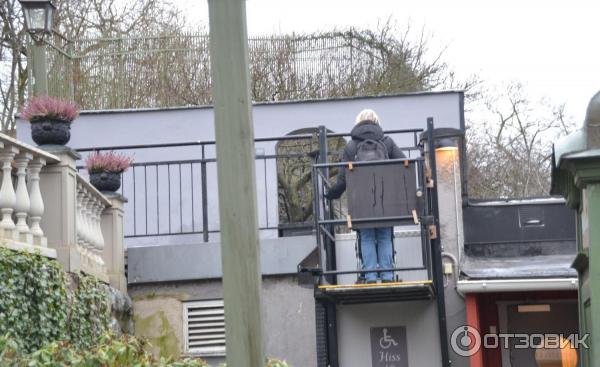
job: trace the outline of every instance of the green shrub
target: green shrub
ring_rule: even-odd
[[[142,367],[208,367],[207,363],[200,359],[184,358],[186,359],[173,360],[161,358],[157,359],[149,352],[150,348],[145,340],[126,335],[118,337],[105,333],[99,340],[99,344],[92,348],[82,349],[68,342],[54,342],[32,353],[25,353],[19,347],[18,343],[8,336],[0,337],[0,366],[5,367]],[[269,360],[266,367],[289,367],[287,363],[276,360]]]
[[[155,359],[148,350],[146,341],[130,336],[117,337],[107,334],[99,338],[99,343],[95,347],[83,349],[67,342],[53,342],[34,352],[28,354],[23,352],[15,341],[8,337],[0,337],[0,365],[4,367],[61,367],[65,366],[72,367],[207,367],[206,362],[198,359],[184,359],[176,361],[161,359]]]
[[[267,362],[267,366],[265,367],[291,367],[284,361],[282,361],[273,359],[269,359]],[[226,364],[222,364],[218,367],[227,367],[227,365]]]
[[[289,366],[285,361],[275,360],[269,360],[267,367],[289,367]]]
[[[104,285],[93,277],[82,274],[66,274],[58,262],[39,255],[16,251],[0,247],[0,367],[7,367],[208,367],[207,363],[199,359],[170,360],[153,358],[146,341],[130,336],[116,337],[107,333],[108,329],[109,311],[108,297]],[[290,367],[283,361],[271,360],[267,362],[267,367]]]
[[[51,342],[70,341],[77,346],[82,348],[91,347],[108,328],[109,312],[108,298],[102,284],[94,278],[81,274],[72,274],[68,277],[58,262],[39,255],[0,248],[0,335],[9,335],[19,348],[27,352],[32,352]],[[69,278],[73,283],[69,288]]]
[[[108,331],[108,327],[110,316],[110,307],[108,299],[108,293],[104,290],[105,285],[99,282],[96,278],[82,274],[76,274],[73,279],[77,284],[76,291],[70,294],[71,298],[68,316],[68,340],[76,346],[80,348],[88,348],[94,346],[102,335]]]

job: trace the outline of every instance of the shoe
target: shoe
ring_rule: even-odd
[[[387,280],[382,280],[382,283],[394,283],[398,281],[393,280],[389,280],[385,279]]]
[[[357,284],[364,284],[366,283],[366,279],[362,278],[360,278],[354,283]]]
[[[367,279],[366,284],[377,284],[377,280],[368,280]]]

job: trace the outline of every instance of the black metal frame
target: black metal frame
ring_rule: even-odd
[[[437,305],[442,362],[443,367],[450,366],[443,280],[440,237],[436,166],[433,131],[433,118],[427,118],[426,142],[417,143],[415,131],[415,148],[419,150],[420,156],[416,158],[363,162],[351,162],[355,166],[361,166],[395,164],[407,161],[416,163],[418,182],[417,189],[422,191],[425,204],[419,214],[419,220],[421,231],[422,255],[423,264],[421,267],[381,269],[377,271],[390,271],[397,272],[419,270],[427,270],[428,280],[432,281]],[[360,269],[352,270],[337,270],[335,262],[335,243],[334,226],[347,225],[347,219],[334,219],[329,209],[333,204],[324,198],[325,189],[329,187],[329,179],[328,168],[346,166],[350,162],[328,163],[325,158],[314,164],[312,169],[314,208],[315,212],[314,216],[317,239],[320,268],[310,270],[315,272],[316,285],[315,290],[316,302],[325,307],[325,329],[317,333],[325,333],[327,340],[327,367],[339,367],[339,359],[337,353],[337,330],[336,299],[329,295],[323,295],[318,286],[323,283],[336,284],[336,275],[347,274],[360,274],[373,271]],[[360,298],[355,298],[352,303],[365,303],[389,300],[383,293],[392,293],[405,292],[400,289],[386,289],[378,286],[377,288],[362,288]],[[378,222],[382,220],[391,220],[414,219],[411,216],[353,219],[352,222]],[[407,289],[403,300],[422,299],[423,295],[419,290]],[[425,166],[428,162],[433,186],[428,188]],[[431,225],[435,226],[437,236],[432,239],[429,230]],[[326,142],[329,135],[322,129],[320,140]],[[322,148],[326,153],[326,143]]]
[[[323,276],[327,275],[350,274],[354,273],[359,274],[373,271],[371,270],[337,270],[334,263],[326,262],[328,255],[326,249],[328,241],[334,242],[335,238],[332,227],[347,224],[347,219],[334,219],[322,212],[321,208],[331,207],[324,197],[325,188],[329,186],[327,176],[323,174],[322,169],[332,167],[347,166],[350,162],[341,162],[337,163],[321,163],[313,165],[313,179],[315,183],[314,190],[315,225],[318,245],[321,250],[320,264],[328,264],[318,275],[319,283],[323,283]],[[426,234],[427,230],[426,226],[432,219],[432,213],[428,209],[432,206],[424,205],[424,212],[419,213],[419,221],[421,228],[422,256],[423,264],[419,267],[396,267],[388,269],[378,269],[379,272],[386,271],[400,272],[405,271],[426,270],[428,274],[428,280],[432,280],[430,242]],[[425,203],[429,202],[430,190],[425,189],[425,171],[423,167],[425,160],[423,156],[418,158],[392,159],[383,161],[351,162],[355,166],[373,166],[413,162],[417,163],[416,167],[418,171],[418,187],[423,192]],[[382,221],[413,220],[413,216],[389,216],[387,217],[352,219],[352,223],[378,223]],[[329,284],[335,284],[335,282],[324,279]]]

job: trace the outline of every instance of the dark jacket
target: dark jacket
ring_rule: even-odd
[[[357,147],[360,142],[364,140],[379,140],[383,142],[387,150],[389,159],[396,159],[405,158],[405,156],[401,150],[390,137],[384,135],[383,131],[378,124],[367,122],[362,122],[354,127],[351,132],[351,141],[345,146],[342,157],[342,162],[348,162],[353,161],[357,151]],[[346,189],[346,167],[341,167],[337,176],[337,181],[325,196],[330,199],[335,199],[340,197]]]

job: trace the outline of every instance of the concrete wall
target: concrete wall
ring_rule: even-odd
[[[455,258],[459,264],[454,264],[449,256],[444,256],[441,262],[453,264],[453,272],[444,276],[446,285],[444,289],[448,332],[448,341],[456,328],[466,325],[466,308],[464,298],[457,291],[456,285],[460,271],[460,262],[464,247],[461,184],[459,160],[457,151],[451,150],[441,150],[436,153],[437,175],[437,186],[439,201],[439,207],[441,242],[443,252]],[[469,367],[469,358],[463,357],[453,352],[450,347],[450,358],[454,367]]]
[[[438,334],[437,313],[434,301],[414,301],[412,302],[397,302],[338,306],[337,319],[338,323],[339,365],[343,367],[364,367],[371,366],[371,351],[370,328],[375,327],[383,327],[406,326],[408,353],[408,365],[416,367],[432,367],[441,365],[441,358]]]
[[[136,247],[128,249],[128,283],[146,283],[172,281],[182,281],[202,279],[213,279],[222,277],[221,248],[219,242],[211,242],[210,243],[190,244],[166,246],[154,246]],[[298,236],[275,239],[261,239],[260,243],[261,251],[261,267],[263,275],[272,275],[295,274],[299,263],[317,246],[315,236]]]
[[[266,354],[271,357],[285,359],[294,367],[313,367],[316,362],[316,347],[315,314],[313,290],[298,287],[295,276],[271,276],[263,278],[263,291],[262,295]],[[211,281],[195,281],[171,283],[130,285],[129,292],[133,302],[135,335],[147,337],[153,345],[155,354],[166,356],[179,356],[183,350],[183,311],[182,302],[222,298],[222,286],[219,280]],[[214,367],[225,360],[222,358],[206,358]]]

